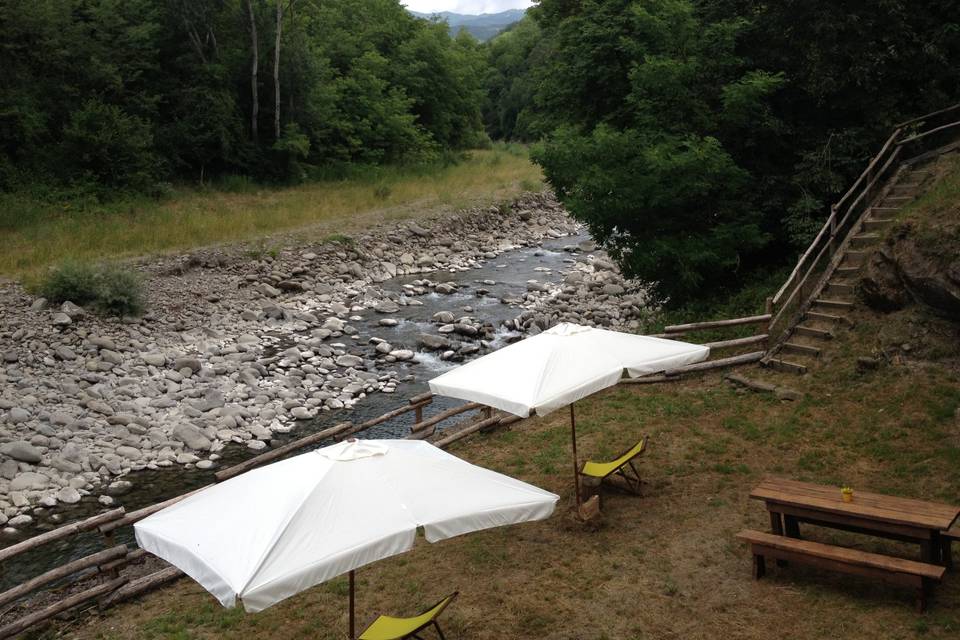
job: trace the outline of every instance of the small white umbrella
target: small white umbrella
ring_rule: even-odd
[[[301,591],[339,575],[350,572],[350,635],[354,636],[353,569],[412,549],[418,527],[423,527],[426,539],[432,542],[483,529],[546,518],[553,512],[558,496],[512,478],[465,462],[425,442],[402,440],[350,440],[253,470],[200,492],[135,524],[136,540],[141,547],[175,565],[213,594],[224,606],[232,607],[239,598],[248,612],[259,611]]]
[[[484,404],[525,418],[534,412],[542,416],[566,405],[570,405],[576,501],[580,502],[574,409],[572,403],[617,383],[624,375],[635,377],[672,369],[705,360],[709,354],[709,347],[594,328],[563,322],[537,335],[520,341],[458,367],[431,380],[429,384],[432,393]]]

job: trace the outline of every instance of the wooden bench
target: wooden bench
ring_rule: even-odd
[[[927,598],[932,583],[941,581],[946,569],[940,566],[794,538],[750,530],[744,530],[737,534],[738,539],[750,544],[754,563],[753,568],[754,578],[759,579],[765,575],[767,558],[800,563],[820,568],[879,580],[890,583],[914,588],[917,595],[917,607],[920,612],[925,611]]]

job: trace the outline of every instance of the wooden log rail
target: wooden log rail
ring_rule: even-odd
[[[766,324],[771,318],[770,314],[761,315],[739,318],[710,321],[668,326],[664,328],[665,335],[673,335],[675,336],[696,331],[747,325],[754,324]]]
[[[121,587],[129,580],[125,577],[120,577],[59,600],[54,604],[31,613],[5,626],[0,629],[0,638],[6,638],[15,636],[42,622],[76,607],[115,591]]]
[[[863,216],[868,215],[876,190],[890,170],[896,168],[896,161],[901,158],[900,153],[907,145],[930,142],[938,134],[949,132],[960,132],[959,104],[898,124],[879,152],[870,160],[867,167],[848,190],[831,208],[827,219],[817,235],[800,257],[791,273],[771,300],[769,307],[773,315],[767,332],[774,337],[769,349],[776,348],[802,316],[807,301],[815,298],[840,261],[833,260],[849,243],[850,237],[856,234]],[[931,152],[906,161],[911,162],[930,156]],[[945,149],[957,146],[949,145]]]
[[[407,403],[380,416],[356,425],[344,422],[279,447],[216,473],[215,480],[221,482],[310,446],[316,445],[328,439],[342,439],[410,412],[416,415],[408,439],[431,439],[434,445],[443,448],[474,434],[512,425],[526,418],[494,411],[481,403],[470,402],[442,411],[424,420],[422,409],[432,403],[433,395],[427,392],[408,399]],[[48,619],[96,599],[103,608],[144,593],[183,575],[176,567],[170,566],[129,582],[126,577],[116,578],[63,599],[51,606],[23,617],[0,629],[0,639],[18,634]],[[0,550],[0,562],[50,543],[84,532],[97,530],[110,545],[113,531],[131,525],[212,485],[208,485],[185,494],[130,512],[119,508],[59,528]],[[79,572],[113,575],[123,567],[142,561],[151,554],[141,549],[130,549],[125,545],[113,545],[103,551],[66,563],[0,594],[0,606],[11,603],[41,588]],[[654,376],[626,381],[636,383],[673,381],[682,373],[706,370],[760,359],[762,351],[683,367]],[[667,327],[667,336],[675,338],[693,331],[751,324],[764,324],[770,315],[757,316]],[[437,435],[436,426],[445,420],[475,410],[481,411],[476,419],[462,427]],[[754,336],[710,343],[711,349],[746,346],[766,341],[766,333]]]
[[[484,407],[481,403],[469,402],[465,404],[446,410],[427,419],[417,423],[411,427],[411,432],[416,433],[425,430],[438,424],[454,416],[470,411],[480,409]]]

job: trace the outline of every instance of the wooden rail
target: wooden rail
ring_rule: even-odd
[[[664,330],[666,335],[686,333],[690,332],[697,331],[753,324],[763,324],[769,321],[771,317],[770,313],[756,316],[701,322],[678,325],[667,326]]]
[[[353,426],[351,422],[345,422],[279,447],[216,473],[214,478],[219,482],[232,478],[258,466],[277,460],[295,451],[320,442],[343,433],[349,430]]]
[[[341,440],[351,435],[411,412],[415,413],[415,422],[407,438],[431,440],[436,447],[444,448],[473,434],[509,426],[526,418],[498,412],[479,403],[468,402],[424,418],[423,409],[432,404],[433,396],[428,392],[408,399],[404,405],[357,425],[344,422],[263,453],[213,474],[217,483],[226,481],[250,470],[331,439]],[[209,485],[131,512],[119,508],[59,528],[0,550],[0,561],[83,532],[98,531],[108,546],[105,550],[63,564],[0,594],[0,607],[14,603],[38,589],[78,574],[88,577],[98,574],[115,575],[123,568],[151,556],[142,549],[113,544],[113,534],[116,530],[133,524],[213,485]],[[114,579],[70,596],[39,612],[31,612],[0,630],[0,638],[19,633],[52,617],[97,599],[101,608],[141,594],[184,575],[175,567],[168,566],[131,581],[124,577]],[[755,316],[667,326],[667,337],[677,338],[694,331],[753,325],[765,327],[770,314]],[[682,374],[729,366],[754,360],[763,352],[739,355],[680,368],[631,382],[670,382]],[[711,350],[743,347],[764,342],[769,337],[763,333],[753,336],[709,343]],[[452,417],[478,410],[480,414],[471,422],[437,433],[437,425]]]
[[[955,112],[960,111],[960,103],[947,108],[899,124],[854,183],[831,208],[828,217],[816,236],[800,257],[786,280],[770,301],[769,310],[772,314],[767,331],[772,337],[768,345],[768,354],[774,352],[788,337],[811,303],[820,293],[840,263],[852,237],[858,233],[863,219],[869,214],[874,202],[878,200],[878,187],[898,169],[898,161],[902,162],[901,151],[907,146],[927,141],[937,134],[960,129],[960,121],[956,120]],[[946,123],[942,122],[945,116],[949,116]]]

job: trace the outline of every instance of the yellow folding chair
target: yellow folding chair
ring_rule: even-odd
[[[359,640],[397,640],[413,638],[419,640],[424,640],[420,633],[429,627],[433,627],[441,640],[446,640],[436,619],[443,611],[457,596],[459,592],[454,592],[418,616],[407,618],[398,618],[387,616],[380,616],[359,636]]]
[[[625,481],[627,490],[639,496],[642,483],[639,473],[634,465],[634,460],[645,452],[649,436],[644,436],[641,440],[618,456],[611,462],[597,462],[589,460],[583,463],[580,472],[582,476],[593,480],[598,484],[617,476]]]

